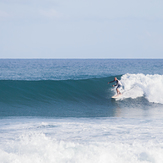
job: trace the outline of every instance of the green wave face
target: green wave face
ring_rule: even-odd
[[[0,116],[42,116],[65,117],[100,117],[115,116],[116,108],[143,108],[154,107],[155,104],[151,104],[145,97],[140,97],[135,99],[127,98],[117,101],[110,98],[114,95],[114,88],[112,88],[112,83],[108,85],[108,81],[112,81],[114,79],[114,76],[103,78],[97,78],[78,80],[60,80],[56,81],[52,80],[29,81],[23,80],[0,80]],[[121,76],[117,76],[118,79],[121,79]]]

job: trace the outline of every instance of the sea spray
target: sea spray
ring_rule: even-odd
[[[137,74],[126,74],[121,77],[121,82],[122,82],[124,87],[123,94],[123,98],[135,98],[144,96],[149,102],[151,102],[163,104],[163,75],[159,75],[157,74],[153,75]]]

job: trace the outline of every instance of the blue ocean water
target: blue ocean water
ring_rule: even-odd
[[[1,59],[0,62],[0,149],[0,162],[4,163],[27,162],[49,162],[47,163],[56,162],[62,163],[73,162],[102,162],[117,163],[121,162],[144,163],[159,163],[163,161],[163,139],[162,135],[163,115],[163,59],[78,59]],[[113,80],[115,76],[122,82],[123,86],[121,90],[123,96],[116,100],[110,98],[116,93],[112,85],[107,83]]]

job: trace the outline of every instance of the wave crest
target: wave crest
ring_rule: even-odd
[[[149,102],[159,103],[163,104],[163,75],[159,75],[157,74],[153,75],[135,74],[126,74],[121,77],[121,82],[122,82],[124,87],[123,94],[123,98],[135,98],[144,96]]]

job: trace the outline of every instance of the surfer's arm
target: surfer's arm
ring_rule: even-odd
[[[113,81],[115,80],[108,82],[108,84],[116,81]]]

